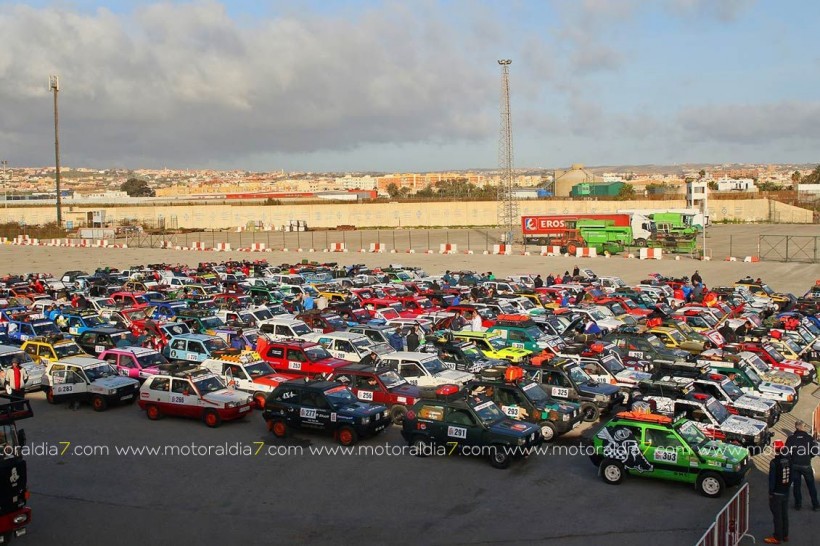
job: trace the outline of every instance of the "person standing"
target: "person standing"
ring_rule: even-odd
[[[478,332],[483,331],[483,326],[482,319],[478,311],[475,311],[472,316],[471,321],[471,327],[473,331]]]
[[[534,278],[533,284],[535,288],[539,288],[543,287],[544,283],[543,279],[542,279],[540,274],[538,274],[535,279]]]
[[[813,511],[820,511],[814,473],[811,463],[812,458],[818,454],[818,445],[815,439],[808,433],[808,425],[799,419],[795,425],[795,432],[786,439],[786,448],[790,458],[793,483],[793,491],[796,511],[802,508],[802,485],[801,480],[805,480],[808,489]]]
[[[408,334],[406,337],[407,350],[412,352],[417,350],[419,346],[420,342],[420,338],[418,334],[418,328],[414,327]]]
[[[574,278],[579,276],[580,271],[578,265],[575,265],[572,273],[572,277]]]
[[[691,278],[691,280],[692,284],[699,284],[703,282],[703,280],[697,269],[693,274]]]
[[[788,540],[789,527],[788,516],[788,494],[792,481],[790,467],[790,462],[787,456],[784,441],[777,440],[772,443],[775,454],[769,465],[769,504],[773,517],[774,531],[773,535],[764,539],[765,544],[779,544]]]
[[[28,374],[26,370],[20,366],[20,361],[16,358],[14,358],[12,364],[12,369],[6,372],[6,380],[10,388],[12,398],[25,398],[25,384],[28,379]]]

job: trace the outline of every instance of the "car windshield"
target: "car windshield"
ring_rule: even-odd
[[[35,323],[33,326],[34,333],[41,336],[55,335],[59,335],[60,331],[53,322],[43,322],[41,323]]]
[[[494,350],[501,350],[505,348],[506,344],[501,336],[494,336],[487,339],[487,342],[491,345]]]
[[[422,365],[429,373],[434,375],[441,372],[445,371],[446,369],[439,359],[436,357],[431,358],[421,362]]]
[[[320,345],[315,346],[307,347],[303,349],[306,356],[311,362],[315,362],[330,358],[332,357],[325,348]]]
[[[492,320],[497,317],[497,313],[492,309],[488,307],[477,307],[476,309],[481,317],[488,320]]]
[[[82,349],[75,343],[72,342],[53,346],[54,351],[56,354],[58,359],[66,358],[66,357],[78,355],[83,353]]]
[[[616,357],[612,355],[609,355],[602,358],[601,362],[606,370],[612,374],[616,375],[626,369]]]
[[[570,377],[575,384],[583,384],[594,383],[593,379],[582,369],[578,366],[571,366],[568,370]]]
[[[344,386],[338,386],[325,391],[325,395],[329,404],[331,405],[333,409],[337,409],[355,404],[359,401],[348,388]]]
[[[543,332],[535,326],[531,326],[524,329],[524,332],[533,340],[537,340],[543,336],[545,336]]]
[[[392,370],[387,370],[380,373],[379,377],[387,389],[391,389],[402,385],[407,383],[407,381],[399,375],[399,374]]]
[[[681,333],[677,330],[672,330],[668,332],[668,334],[672,340],[679,344],[684,342],[686,340],[685,339]]]
[[[462,352],[466,358],[472,361],[478,360],[483,358],[483,354],[474,346],[462,347]]]
[[[332,327],[337,330],[342,330],[346,327],[346,323],[339,316],[334,314],[335,315],[325,315],[325,319],[328,324]]]
[[[253,314],[257,320],[261,321],[273,318],[274,314],[268,309],[261,309],[253,312]]]
[[[364,354],[368,352],[374,344],[373,341],[366,337],[361,337],[352,340],[351,342],[354,346],[359,354]]]
[[[207,351],[210,352],[227,349],[228,347],[227,343],[223,339],[219,338],[210,338],[204,341],[204,343]]]
[[[517,300],[517,301],[519,305],[522,309],[526,311],[528,310],[535,309],[536,307],[529,299],[525,298]]]
[[[535,403],[547,403],[551,401],[550,398],[542,388],[535,382],[530,381],[530,382],[523,383],[521,387],[527,399]]]
[[[90,315],[82,317],[86,327],[94,327],[106,325],[106,322],[100,317],[96,315]]]
[[[258,332],[245,332],[244,335],[246,342],[252,347],[257,347],[259,335]]]
[[[653,347],[658,349],[663,348],[665,347],[656,335],[650,335],[643,338]]]
[[[607,317],[600,310],[596,309],[589,309],[588,313],[590,317],[597,321],[600,320],[605,320]]]
[[[117,375],[117,373],[111,365],[107,364],[102,364],[92,367],[84,368],[84,372],[88,378],[88,380],[92,382],[98,379]]]
[[[729,418],[730,414],[726,408],[719,402],[715,398],[711,398],[707,403],[706,406],[709,411],[715,418],[719,423],[723,423],[727,419]]]
[[[793,352],[797,354],[799,354],[801,351],[800,347],[792,340],[787,338],[783,338],[782,343],[786,346]]]
[[[297,336],[304,335],[311,333],[311,329],[307,325],[303,323],[293,324],[292,329],[293,333]]]
[[[470,403],[474,411],[483,424],[489,424],[505,418],[504,415],[495,403],[491,400],[482,399],[477,403]]]
[[[613,314],[618,315],[622,315],[626,314],[626,310],[618,303],[612,303],[609,308]]]
[[[14,352],[6,353],[0,356],[0,366],[7,368],[11,367],[13,359],[18,359],[22,363],[32,362],[31,357],[26,353],[21,351],[19,352]]]
[[[785,357],[771,345],[764,345],[763,347],[766,352],[774,361],[779,363],[786,359]]]
[[[760,288],[764,292],[768,295],[770,296],[774,294],[774,291],[766,284],[762,284]]]
[[[726,393],[729,395],[732,400],[736,400],[745,394],[729,379],[725,379],[721,384]]]
[[[137,360],[142,368],[157,366],[168,363],[168,361],[160,352],[156,352],[138,356]]]
[[[516,310],[514,306],[513,306],[508,302],[502,300],[498,302],[498,306],[501,310],[503,314],[516,314]]]
[[[425,309],[429,309],[432,307],[432,303],[428,299],[424,298],[426,299],[420,299],[416,302],[419,307]]]
[[[245,370],[251,378],[257,378],[262,376],[269,375],[275,373],[273,369],[267,362],[262,361],[258,361],[251,364],[245,365]]]
[[[199,320],[205,329],[213,329],[224,328],[225,326],[223,321],[217,317],[206,317]]]
[[[678,429],[680,435],[689,446],[694,447],[700,447],[708,441],[707,437],[701,431],[694,422],[686,420]]]
[[[193,381],[198,392],[202,395],[220,390],[225,388],[225,385],[221,379],[216,376],[212,375],[197,381]]]

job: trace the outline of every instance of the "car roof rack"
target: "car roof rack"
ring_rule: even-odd
[[[660,414],[643,411],[634,411],[626,411],[617,413],[616,416],[621,419],[644,422],[662,424],[671,424],[672,420],[670,417]]]
[[[198,372],[210,374],[211,372],[203,368],[199,364],[187,363],[174,362],[166,364],[162,364],[157,367],[162,374],[168,375],[173,377],[188,378],[192,377],[196,375],[201,375]]]

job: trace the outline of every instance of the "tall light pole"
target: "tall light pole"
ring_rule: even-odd
[[[7,160],[2,160],[2,165],[3,169],[4,193],[5,191],[4,206],[6,208],[8,208],[8,188],[9,184],[6,178]]]
[[[56,202],[57,222],[58,226],[62,226],[61,202],[60,171],[59,131],[58,101],[59,83],[59,75],[49,75],[49,83],[50,89],[53,93],[54,111],[55,141],[55,154],[56,176]]]
[[[509,59],[503,59],[497,61],[502,69],[501,94],[501,123],[499,137],[499,148],[498,153],[500,172],[500,177],[497,198],[497,222],[505,231],[504,243],[512,245],[514,242],[514,234],[517,224],[520,220],[518,204],[514,196],[513,149],[510,104],[509,79],[509,65],[513,62]]]

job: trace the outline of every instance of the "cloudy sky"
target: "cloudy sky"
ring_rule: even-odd
[[[254,1],[177,3],[61,1],[0,2],[0,156],[15,167],[53,163],[53,118],[46,77],[59,73],[62,159],[65,165],[102,167],[170,167],[321,171],[368,170],[391,171],[490,168],[497,165],[501,58],[511,58],[511,88],[516,167],[558,167],[581,161],[587,165],[702,162],[820,162],[820,2],[781,0],[554,0]]]

